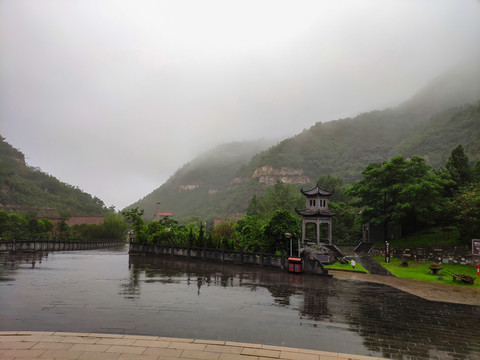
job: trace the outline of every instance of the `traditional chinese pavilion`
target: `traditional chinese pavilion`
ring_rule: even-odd
[[[332,243],[332,218],[336,213],[328,209],[328,197],[333,194],[333,191],[328,191],[320,188],[318,184],[313,188],[309,190],[300,189],[301,193],[306,197],[306,209],[302,210],[296,210],[297,213],[302,216],[302,243],[305,243],[306,239],[306,233],[307,227],[314,227],[313,231],[317,245],[319,245],[326,242],[331,245]],[[327,225],[326,234],[326,239],[321,237],[321,228]]]

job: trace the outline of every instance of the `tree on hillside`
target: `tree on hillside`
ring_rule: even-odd
[[[7,213],[3,211],[0,211],[0,239],[9,239],[26,240],[43,238],[47,236],[50,236],[53,229],[53,225],[51,221],[46,219],[37,220],[32,212],[23,216],[16,213]]]
[[[341,177],[330,175],[325,175],[327,176],[322,176],[318,179],[317,183],[319,187],[326,190],[333,191],[333,194],[329,197],[330,201],[339,202],[347,202],[347,197],[344,193],[347,188],[343,181]]]
[[[468,188],[464,188],[460,193],[455,195],[451,205],[452,211],[451,211],[460,234],[461,241],[468,245],[473,238],[480,239],[480,183],[475,183],[474,185]]]
[[[475,165],[472,169],[472,182],[476,183],[480,182],[480,160],[478,161],[477,161]]]
[[[266,248],[263,235],[264,230],[266,223],[266,221],[260,219],[256,216],[246,215],[237,221],[237,226],[236,230],[238,235],[239,241],[239,245],[243,247],[247,251],[251,251],[256,252]]]
[[[445,166],[452,179],[455,181],[457,189],[470,183],[472,175],[472,171],[469,165],[469,160],[463,149],[462,145],[457,145],[452,151],[450,156]]]
[[[247,210],[247,215],[256,216],[263,220],[267,220],[273,216],[277,210],[286,210],[293,214],[295,207],[304,207],[304,198],[295,186],[290,184],[285,184],[280,181],[278,181],[273,187],[269,188],[266,194],[259,196],[254,195]]]
[[[138,206],[136,208],[125,210],[120,213],[123,215],[128,223],[130,224],[134,232],[135,236],[135,242],[143,242],[147,239],[145,231],[145,225],[144,221],[142,217],[144,213],[143,209],[139,210]]]
[[[445,187],[452,184],[452,181],[446,178],[445,174],[435,174],[422,157],[414,157],[410,160],[406,160],[400,155],[380,164],[376,163],[369,164],[363,172],[363,178],[351,186],[347,191],[347,195],[357,197],[355,204],[363,208],[362,216],[364,221],[384,225],[384,238],[386,239],[388,227],[392,225],[408,225],[407,231],[414,231],[423,226],[433,224],[434,216],[445,203],[444,194]]]
[[[236,234],[235,230],[236,224],[233,220],[226,220],[219,223],[214,229],[212,233],[212,238],[213,244],[216,248],[220,248],[223,246],[228,249],[234,249],[237,243],[236,238]]]
[[[100,238],[107,239],[123,239],[125,236],[125,232],[127,228],[127,224],[122,216],[118,214],[110,214],[105,217],[103,222],[100,226]]]
[[[266,226],[264,231],[265,245],[267,247],[266,251],[270,251],[272,252],[280,250],[288,250],[288,245],[287,240],[285,237],[285,233],[290,233],[293,237],[298,239],[301,235],[301,227],[299,218],[293,215],[288,210],[277,210]]]
[[[332,235],[337,245],[357,245],[362,236],[362,225],[360,216],[358,214],[358,208],[343,202],[339,202],[335,203],[330,201],[329,206],[330,210],[336,211],[336,215],[332,219]]]

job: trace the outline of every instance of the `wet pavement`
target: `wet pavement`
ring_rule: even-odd
[[[449,302],[450,288],[436,291],[416,284],[412,293],[400,290],[409,286],[395,277],[333,272],[334,278],[290,274],[278,270],[180,259],[171,257],[129,257],[123,250],[109,251],[51,253],[46,257],[15,257],[0,254],[0,331],[65,331],[155,336],[262,344],[266,346],[280,346],[350,354],[403,359],[480,359],[480,308],[477,304],[480,292],[453,291],[461,301]],[[391,279],[394,288],[380,279]]]

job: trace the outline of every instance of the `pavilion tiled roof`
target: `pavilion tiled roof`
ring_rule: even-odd
[[[331,217],[337,214],[335,212],[327,209],[323,209],[313,208],[311,209],[307,209],[301,210],[295,209],[296,212],[300,215],[301,215],[305,217],[315,217],[319,216],[326,217]]]
[[[322,189],[317,184],[314,188],[307,190],[303,190],[303,188],[300,190],[302,194],[303,194],[308,197],[309,196],[315,196],[319,195],[324,196],[329,196],[333,194],[333,191],[330,191]]]

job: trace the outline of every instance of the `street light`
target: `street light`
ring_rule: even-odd
[[[289,233],[285,233],[285,238],[288,240],[290,240],[290,258],[292,255],[292,245],[291,236],[293,236]]]

